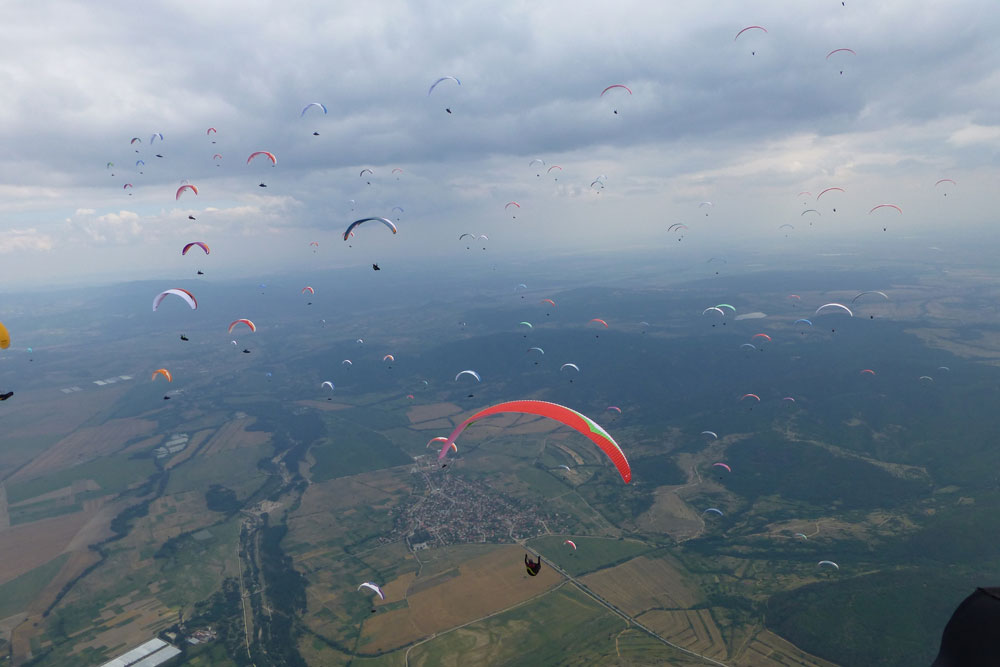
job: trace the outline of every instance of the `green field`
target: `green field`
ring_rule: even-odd
[[[69,553],[64,553],[52,560],[10,581],[0,585],[0,619],[22,611],[27,604],[36,597],[55,576],[69,557]]]
[[[621,540],[609,538],[600,538],[565,536],[546,536],[527,541],[528,545],[537,550],[544,558],[553,562],[573,576],[580,575],[617,564],[654,549],[643,543],[631,540]],[[577,550],[573,550],[571,546],[563,543],[569,538],[577,545]]]
[[[310,451],[315,461],[311,471],[314,483],[328,480],[405,464],[412,462],[412,458],[403,452],[384,436],[368,427],[343,418],[329,417],[327,433],[331,434],[324,438],[321,444],[314,445]]]
[[[531,665],[596,665],[615,657],[615,635],[626,626],[623,620],[609,612],[574,587],[563,587],[526,604],[496,616],[453,631],[413,648],[409,655],[409,664],[416,666],[485,664],[515,664],[529,655]]]
[[[68,499],[58,499],[15,508],[11,508],[9,512],[11,525],[15,525],[37,521],[43,519],[81,511],[83,507],[81,502],[67,502]]]
[[[74,481],[90,479],[94,480],[105,494],[118,493],[134,483],[142,480],[155,472],[156,468],[152,458],[133,459],[124,454],[101,458],[44,475],[40,477],[22,482],[12,482],[7,484],[8,502],[12,504],[68,486]]]

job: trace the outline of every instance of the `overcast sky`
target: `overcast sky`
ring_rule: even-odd
[[[466,250],[459,233],[487,234],[491,262],[528,252],[567,252],[677,242],[665,229],[675,221],[690,226],[686,238],[733,248],[744,239],[824,239],[917,231],[931,226],[992,224],[1000,139],[1000,13],[995,0],[952,2],[913,0],[682,1],[324,2],[37,2],[11,2],[5,9],[0,108],[0,261],[11,286],[57,284],[75,280],[191,277],[195,264],[216,276],[249,276],[312,266],[333,267],[424,256],[439,261]],[[339,236],[353,218],[384,215],[398,221],[398,236],[380,225],[361,229],[349,248]],[[180,257],[182,244],[201,239],[213,249],[209,258]],[[274,152],[278,165],[246,158],[258,149]],[[175,191],[187,181],[199,188],[175,201]],[[430,84],[448,74],[462,82],[444,81],[428,96]],[[869,212],[883,202],[903,209]]]

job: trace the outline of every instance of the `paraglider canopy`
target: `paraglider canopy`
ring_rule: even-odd
[[[194,296],[187,290],[180,288],[173,288],[160,293],[154,299],[152,306],[153,311],[157,310],[161,302],[169,295],[174,295],[179,297],[185,301],[192,310],[197,309],[198,305]]]
[[[447,439],[439,455],[439,460],[445,458],[450,443],[455,441],[465,428],[476,421],[492,415],[507,413],[532,414],[556,420],[566,425],[587,437],[605,453],[615,466],[625,483],[629,483],[631,479],[631,468],[620,446],[601,426],[586,416],[567,407],[546,401],[532,400],[516,400],[498,404],[476,412],[458,425]]]
[[[346,242],[354,229],[363,223],[370,221],[376,221],[381,222],[391,230],[393,234],[397,234],[397,227],[393,222],[383,217],[370,217],[357,220],[351,223],[347,228],[343,234],[343,238]]]

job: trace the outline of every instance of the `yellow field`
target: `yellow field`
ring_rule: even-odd
[[[802,651],[790,643],[767,630],[758,633],[745,649],[735,658],[733,665],[740,667],[837,667],[834,663],[827,662]]]
[[[91,519],[98,515],[98,508],[94,507],[89,511],[82,511],[41,520],[8,528],[0,532],[0,584],[7,582],[33,569],[40,564],[48,562],[70,548],[70,544],[85,527]]]
[[[440,584],[405,597],[409,607],[375,615],[364,623],[359,650],[366,652],[385,651],[507,608],[554,587],[563,580],[553,569],[543,567],[538,576],[529,578],[523,564],[524,550],[517,546],[509,545],[458,565],[459,576],[444,579]],[[416,583],[411,574],[386,584],[386,603],[398,600],[400,592]]]
[[[438,420],[460,413],[463,410],[458,406],[452,403],[439,403],[429,405],[415,406],[407,410],[407,416],[410,421],[414,425],[429,421]]]
[[[704,524],[701,518],[688,504],[677,495],[674,487],[660,487],[654,494],[654,505],[637,519],[637,524],[642,530],[667,534],[679,541],[690,538],[697,535],[703,530]]]
[[[652,610],[641,615],[637,620],[673,643],[702,655],[722,661],[728,659],[728,647],[709,609],[672,611]]]
[[[627,613],[634,616],[651,608],[676,608],[685,609],[694,605],[698,600],[697,590],[686,583],[680,571],[665,559],[653,559],[642,556],[615,567],[599,571],[581,578],[582,582],[593,591]]]
[[[271,438],[269,433],[258,431],[249,432],[245,430],[255,422],[255,418],[246,418],[228,422],[218,429],[201,453],[202,456],[209,456],[243,447],[254,447],[266,443]]]

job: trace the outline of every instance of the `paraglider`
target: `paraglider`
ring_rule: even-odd
[[[373,270],[376,271],[380,271],[381,269],[378,265],[377,263],[373,263],[372,266]]]
[[[505,413],[531,414],[553,419],[575,430],[588,438],[604,452],[615,466],[625,483],[629,483],[631,479],[631,468],[621,448],[607,432],[598,424],[584,415],[567,407],[546,401],[532,400],[516,400],[498,404],[478,411],[456,426],[445,442],[439,455],[439,460],[444,458],[447,452],[449,443],[456,441],[457,437],[471,424],[488,416]]]
[[[427,444],[427,448],[428,447],[437,442],[443,442],[447,441],[447,438],[442,436],[432,438]],[[453,452],[457,453],[457,445],[453,441],[450,445]],[[412,397],[412,395],[409,396]]]
[[[860,297],[870,294],[877,294],[881,296],[886,300],[890,300],[887,294],[883,292],[874,290],[872,291],[865,291],[861,292],[855,296],[852,300],[852,304],[856,302]]]
[[[570,545],[575,552],[577,549],[577,545],[571,540],[565,540],[563,544],[564,545]]]
[[[560,367],[560,371],[561,371],[567,368],[571,368],[579,372],[580,370],[578,366],[574,363],[565,363]]]
[[[796,324],[800,323],[804,323],[808,324],[811,328],[814,324],[808,319],[800,318],[793,323]]]
[[[205,255],[210,254],[210,248],[203,242],[197,241],[199,242],[195,242],[187,243],[182,249],[182,256],[187,254],[189,250],[193,247],[197,246],[203,250]]]
[[[256,158],[260,156],[264,156],[268,158],[271,162],[274,167],[276,164],[276,158],[274,154],[270,152],[266,151],[258,151],[251,153],[247,160],[248,165]]]
[[[742,401],[747,398],[753,398],[758,402],[762,401],[758,395],[751,393],[747,393],[743,395],[742,395],[739,400]]]
[[[381,222],[392,231],[393,235],[397,233],[397,227],[393,222],[383,217],[369,217],[357,220],[351,223],[347,228],[343,234],[344,241],[347,241],[350,235],[356,227],[366,222],[372,221]]]
[[[711,507],[704,510],[702,514],[709,513],[716,513],[718,516],[723,517],[724,513],[720,510],[717,508]]]
[[[0,349],[8,349],[11,343],[11,338],[10,334],[8,330],[2,322],[0,322]]]
[[[164,368],[161,368],[156,370],[152,373],[151,380],[155,380],[159,374],[166,378],[168,382],[172,382],[172,377],[171,372]]]
[[[601,92],[601,96],[603,96],[609,91],[615,89],[622,89],[626,91],[630,96],[633,92],[626,86],[622,84],[614,84],[607,87]]]
[[[542,348],[538,347],[529,347],[528,352],[532,351],[536,351],[543,355],[544,355],[544,351]]]
[[[436,87],[441,83],[447,80],[454,81],[456,84],[461,85],[459,79],[453,76],[443,76],[432,83],[427,94],[429,97]]]
[[[197,309],[198,305],[196,300],[193,294],[186,290],[181,288],[176,288],[172,289],[168,289],[154,297],[152,307],[153,311],[157,310],[160,304],[167,296],[172,295],[178,296],[186,302],[192,310]]]
[[[366,588],[372,591],[378,595],[381,600],[385,600],[385,595],[381,589],[378,585],[372,582],[364,582],[358,586],[358,591],[361,591],[362,588]]]
[[[611,405],[613,406],[607,406],[606,411],[612,411],[617,412],[620,416],[622,413],[622,411],[620,407]]]
[[[12,397],[14,394],[13,390],[0,395],[0,401],[5,401]]]
[[[823,305],[816,309],[814,316],[822,314],[828,314],[832,312],[839,312],[835,309],[840,309],[845,312],[850,316],[853,317],[853,312],[845,305],[837,303],[829,303]],[[827,311],[828,308],[832,310]]]
[[[314,295],[315,293],[315,289],[310,286],[306,286],[302,288],[300,293],[303,294],[307,292]]]
[[[555,307],[556,304],[555,304],[554,300],[550,299],[551,298],[541,299],[540,303],[547,303],[554,307]]]
[[[481,382],[481,378],[479,374],[475,371],[470,369],[471,370],[464,370],[458,373],[455,377],[455,381],[458,381],[461,376],[467,374],[471,376],[475,379],[477,383]]]
[[[816,199],[819,200],[822,196],[828,192],[834,191],[845,192],[844,188],[836,187],[831,187],[823,190],[817,195]]]
[[[705,430],[700,433],[700,435],[708,435],[712,437],[714,441],[714,439],[718,439],[718,435],[713,431]]]
[[[852,55],[856,55],[856,53],[853,49],[847,48],[840,48],[830,51],[826,56],[826,60],[828,60],[834,55],[838,53],[849,53]],[[842,76],[843,70],[838,71]]]
[[[744,28],[739,31],[734,38],[734,41],[738,40],[741,35],[746,32],[750,30],[759,30],[765,33],[769,32],[764,27],[756,25],[752,25]],[[755,51],[752,51],[751,54],[755,56]]]
[[[329,386],[329,387],[331,391],[335,390],[335,387],[332,381],[324,381],[321,385],[321,389],[324,387]]]
[[[604,97],[605,94],[612,90],[620,89],[625,91],[629,96],[633,95],[631,89],[626,86],[622,84],[614,84],[607,87],[601,92],[600,97]],[[618,109],[616,108],[612,110],[615,115],[618,115]]]
[[[720,462],[717,462],[712,464],[713,467],[720,467],[731,473],[732,472],[731,468],[728,464]]]
[[[869,374],[873,376],[876,375],[875,371],[871,369],[862,369],[859,374]]]
[[[391,361],[389,362],[394,362],[395,360],[394,356],[391,354],[386,354],[383,358],[382,362]]]
[[[896,210],[900,214],[902,214],[902,211],[900,207],[894,204],[880,204],[870,209],[869,214],[870,214],[877,210],[884,208],[891,208]]]
[[[821,560],[823,561],[819,561],[818,566],[821,567],[825,565],[830,566],[831,566],[836,569],[839,570],[839,565],[836,563],[832,561],[828,560]]]
[[[767,334],[763,333],[757,333],[752,336],[752,339],[757,338],[762,338],[770,342],[772,341],[771,337]]]
[[[944,178],[938,180],[935,184],[935,188],[943,183],[950,183],[952,187],[957,185],[955,181],[949,178]],[[945,191],[942,195],[946,197],[949,192]],[[947,190],[951,188],[945,188]]]
[[[605,320],[598,318],[593,318],[588,322],[594,322],[598,323],[602,325],[606,328],[609,326]]]
[[[327,108],[324,104],[317,102],[313,102],[306,105],[302,110],[300,114],[300,118],[304,116],[309,109],[315,107],[321,109],[324,116],[328,112]]]
[[[184,191],[188,190],[192,191],[196,195],[198,195],[198,191],[197,187],[193,185],[187,184],[188,185],[183,185],[178,188],[175,194],[175,200],[179,200]]]
[[[256,326],[251,320],[243,318],[244,319],[238,319],[234,321],[230,324],[228,328],[228,332],[231,333],[236,326],[240,324],[244,324],[249,328],[251,332],[256,332]]]
[[[529,576],[536,576],[540,570],[542,562],[540,555],[537,562],[529,559],[527,554],[525,554],[524,559],[525,564],[527,572]]]

